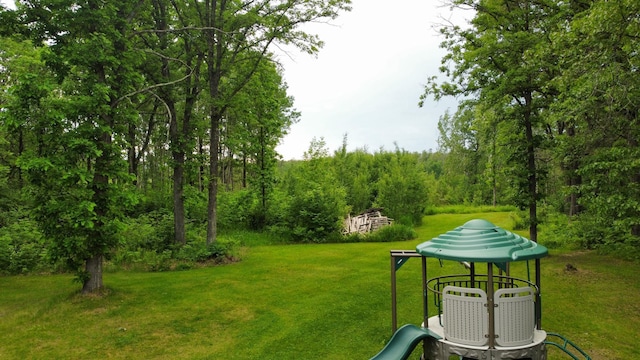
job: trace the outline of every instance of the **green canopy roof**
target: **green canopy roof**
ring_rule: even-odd
[[[485,220],[474,219],[455,229],[418,245],[416,251],[423,256],[449,260],[476,262],[483,262],[500,263],[541,258],[548,254],[547,248],[523,237],[505,230]]]

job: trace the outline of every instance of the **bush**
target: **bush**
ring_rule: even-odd
[[[376,183],[377,193],[374,206],[384,208],[388,216],[405,225],[420,225],[429,199],[429,179],[426,173],[422,172],[417,163],[417,157],[413,155],[399,152],[393,155],[388,154],[388,161],[384,163],[384,169]]]
[[[247,228],[249,224],[249,214],[252,214],[256,205],[256,199],[253,193],[245,189],[229,192],[220,192],[218,195],[218,201],[217,222],[219,229],[238,229]]]
[[[347,243],[360,242],[391,242],[411,240],[416,238],[417,234],[412,227],[396,223],[391,225],[383,227],[373,232],[361,234],[359,233],[354,233],[345,235],[338,239],[339,242]]]
[[[129,218],[125,220],[124,227],[120,233],[123,240],[122,245],[125,250],[136,251],[139,249],[160,252],[171,248],[174,241],[174,231],[173,216],[167,209],[162,209],[153,211],[135,218]]]
[[[295,241],[302,242],[326,242],[339,235],[342,227],[343,216],[346,212],[345,192],[343,187],[336,187],[329,184],[310,184],[311,188],[305,190],[297,194],[292,200],[290,208],[289,221],[292,236]]]
[[[432,206],[428,207],[425,211],[425,215],[446,214],[470,214],[474,213],[495,212],[502,212],[517,211],[516,207],[509,205],[500,205],[496,206],[486,205],[477,206],[465,205],[449,205],[445,206]]]
[[[195,242],[191,242],[179,248],[175,253],[174,257],[176,260],[190,262],[204,262],[212,260],[216,262],[223,262],[230,259],[233,259],[237,249],[238,243],[234,241],[218,241],[212,244],[207,245],[205,241],[199,241]]]
[[[417,237],[417,234],[413,228],[409,226],[398,224],[392,224],[392,225],[383,227],[371,233],[366,235],[366,241],[371,242],[385,242],[404,241],[414,239]]]
[[[234,241],[219,241],[213,244],[208,245],[203,241],[198,241],[194,242],[190,242],[183,246],[177,247],[172,250],[155,251],[146,249],[142,249],[132,250],[122,249],[115,254],[105,266],[108,271],[116,271],[122,269],[141,271],[150,271],[155,272],[159,271],[182,270],[189,269],[203,263],[212,262],[217,264],[235,260],[237,253],[238,243]]]
[[[191,186],[185,186],[184,191],[184,199],[185,217],[196,224],[205,224],[207,220],[208,204],[208,193],[201,191],[195,187]],[[220,194],[219,196],[219,202],[220,200]]]
[[[46,244],[34,221],[26,219],[22,219],[0,229],[0,273],[9,274],[24,274],[39,270],[46,269],[48,264]]]
[[[511,222],[511,228],[514,230],[525,230],[529,228],[529,222],[528,215],[525,215],[524,212],[520,211],[513,211],[509,213],[509,218]]]

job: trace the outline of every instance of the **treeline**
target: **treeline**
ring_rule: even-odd
[[[320,138],[313,140],[302,161],[280,162],[275,147],[298,117],[273,51],[274,46],[290,46],[314,54],[322,41],[300,30],[299,24],[330,19],[349,8],[349,1],[153,1],[136,2],[18,1],[16,10],[0,10],[0,271],[13,274],[31,270],[46,262],[77,272],[86,292],[100,289],[103,260],[156,262],[162,268],[165,259],[205,260],[226,257],[232,244],[217,242],[218,231],[255,229],[292,242],[346,241],[340,234],[344,216],[380,206],[398,225],[388,237],[405,238],[433,207],[452,204],[516,206],[524,211],[514,215],[518,226],[529,227],[530,237],[536,241],[541,228],[546,241],[613,250],[635,258],[640,245],[640,128],[638,112],[640,97],[639,20],[640,4],[634,1],[455,0],[451,5],[474,14],[468,26],[442,26],[447,55],[443,60],[443,81],[430,77],[424,96],[460,96],[460,108],[439,120],[439,152],[410,153],[399,148],[389,151],[347,151],[347,141],[332,153]]]
[[[317,36],[301,30],[309,22],[326,22],[349,10],[349,0],[235,1],[160,0],[140,1],[17,1],[15,11],[0,7],[2,142],[3,190],[11,197],[24,196],[44,237],[50,242],[49,255],[77,272],[85,293],[101,288],[103,259],[120,244],[121,225],[141,203],[140,196],[165,197],[170,188],[174,240],[186,246],[188,187],[195,186],[206,198],[206,244],[213,247],[217,241],[218,182],[228,176],[230,159],[239,159],[255,186],[269,189],[276,161],[275,145],[298,116],[287,93],[274,53],[277,49],[315,54],[323,44]]]
[[[440,122],[441,146],[458,171],[450,173],[466,190],[462,192],[473,201],[498,201],[506,196],[529,213],[526,217],[532,240],[537,238],[538,225],[544,223],[547,212],[568,216],[555,231],[588,247],[604,247],[637,257],[640,240],[640,58],[640,2],[628,0],[616,1],[597,0],[579,1],[533,0],[454,0],[449,3],[459,12],[466,11],[471,17],[469,23],[462,26],[447,25],[440,27],[447,55],[442,59],[441,78],[431,77],[423,97],[459,96],[463,100],[455,113],[444,116]]]

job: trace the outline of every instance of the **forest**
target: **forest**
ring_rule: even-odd
[[[539,230],[546,245],[602,250],[629,259],[640,259],[640,3],[634,0],[450,0],[450,7],[473,14],[468,25],[444,24],[439,27],[447,53],[440,69],[425,69],[426,85],[416,107],[427,98],[457,97],[459,108],[439,118],[439,149],[415,154],[401,148],[347,151],[348,135],[339,149],[328,149],[322,137],[314,139],[300,161],[282,161],[275,148],[291,127],[301,119],[273,51],[285,47],[315,55],[324,45],[319,37],[301,30],[304,23],[330,21],[351,8],[350,0],[211,1],[181,0],[117,1],[17,0],[15,10],[0,7],[0,274],[72,271],[88,294],[101,288],[104,262],[164,264],[164,260],[217,261],[232,258],[237,241],[219,241],[219,235],[239,231],[266,233],[284,243],[307,243],[399,240],[414,236],[411,227],[444,205],[481,206],[512,209],[516,227],[529,229],[529,237],[537,242]],[[378,236],[342,236],[344,217],[377,207],[396,222]]]

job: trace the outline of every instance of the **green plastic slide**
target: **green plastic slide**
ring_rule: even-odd
[[[429,330],[430,329],[420,328],[411,324],[407,324],[398,329],[383,349],[376,355],[369,360],[406,360],[418,343],[429,336],[440,340],[440,337]]]

